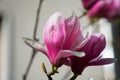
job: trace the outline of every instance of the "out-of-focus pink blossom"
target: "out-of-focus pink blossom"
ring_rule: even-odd
[[[100,18],[102,17],[107,19],[110,20],[120,18],[120,0],[100,0],[98,1],[89,9],[87,13],[88,17],[93,18],[95,17]]]
[[[54,13],[51,17],[50,17],[45,25],[43,33],[45,45],[44,47],[40,45],[37,41],[29,40],[31,39],[24,38],[25,43],[35,49],[45,54],[49,59],[52,65],[59,67],[63,65],[63,64],[67,64],[66,61],[67,61],[66,59],[71,56],[76,56],[74,55],[78,56],[78,53],[80,58],[81,57],[85,56],[84,55],[84,53],[79,53],[80,52],[75,49],[78,49],[85,45],[85,44],[87,41],[86,42],[86,38],[84,38],[80,30],[80,24],[78,19],[77,16],[73,16],[66,19],[64,19],[63,15],[59,12]]]
[[[72,71],[76,74],[79,75],[77,74],[82,74],[83,71],[86,67],[91,66],[97,66],[113,63],[115,60],[112,58],[100,58],[102,57],[102,53],[101,53],[105,47],[106,43],[106,42],[105,38],[103,34],[95,34],[91,35],[91,36],[88,41],[82,48],[76,50],[79,51],[84,52],[86,55],[85,56],[80,58],[80,57],[73,56],[69,58],[71,59],[67,60],[69,61],[69,64],[67,65],[71,66]]]
[[[85,9],[89,10],[92,6],[95,6],[93,5],[99,1],[100,0],[82,0],[83,5]]]

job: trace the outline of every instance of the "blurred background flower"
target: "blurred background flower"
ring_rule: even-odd
[[[100,17],[105,18],[111,21],[112,20],[114,20],[120,18],[120,0],[82,0],[84,6],[87,11],[87,16],[91,18],[102,18]]]

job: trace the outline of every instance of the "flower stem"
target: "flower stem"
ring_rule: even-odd
[[[79,20],[80,19],[86,15],[86,13],[81,14],[83,15],[78,16]]]
[[[75,74],[69,79],[71,80],[75,80],[78,76],[79,75]]]
[[[48,79],[49,80],[53,80],[51,76],[52,75],[47,75]]]
[[[46,67],[44,63],[42,63],[42,68],[48,78],[48,80],[53,80],[50,74],[47,73]]]
[[[38,24],[39,20],[39,16],[41,9],[43,0],[40,0],[39,3],[37,11],[36,18],[35,25],[33,33],[33,39],[37,41],[38,41],[36,37]],[[32,51],[32,55],[30,61],[26,70],[26,72],[23,76],[23,80],[26,80],[30,69],[33,62],[35,56],[37,52],[37,51],[33,49]]]
[[[79,20],[80,19],[86,15],[87,14],[87,10],[84,10],[82,14],[83,15],[78,16]]]
[[[56,73],[60,73],[57,71],[58,69],[59,68],[53,65],[52,66],[52,70],[48,75],[52,76],[53,75]]]

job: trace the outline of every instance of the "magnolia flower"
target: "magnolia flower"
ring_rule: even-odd
[[[45,46],[44,47],[36,41],[26,38],[23,38],[24,42],[31,47],[41,52],[46,55],[49,59],[52,65],[57,66],[55,67],[59,67],[66,63],[67,60],[66,59],[71,56],[77,56],[81,57],[84,56],[84,53],[80,53],[74,49],[78,49],[85,45],[86,41],[87,43],[85,36],[84,38],[80,30],[80,24],[78,19],[77,16],[73,16],[68,18],[69,19],[64,19],[63,15],[61,13],[57,12],[50,17],[45,25],[43,33]]]
[[[70,56],[69,63],[68,65],[71,66],[72,71],[76,74],[78,74],[76,75],[82,74],[83,71],[86,67],[91,66],[96,66],[108,64],[113,63],[115,60],[112,58],[100,58],[102,57],[102,53],[101,53],[105,47],[106,43],[106,41],[104,35],[99,33],[100,34],[95,34],[91,35],[91,36],[88,41],[84,46],[79,49],[76,50],[79,51],[86,53],[84,54],[86,54],[85,56],[80,58],[81,57],[72,56],[71,58]]]
[[[86,10],[88,10],[93,6],[95,6],[93,5],[99,1],[100,0],[82,0],[83,5]]]
[[[104,17],[102,18],[107,18],[109,20],[120,18],[120,0],[98,0],[88,11],[87,13],[88,17],[92,18],[96,17],[99,18]],[[92,4],[88,6],[90,6],[93,4],[91,3]],[[89,1],[90,3],[90,0]]]

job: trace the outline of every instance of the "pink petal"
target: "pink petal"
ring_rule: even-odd
[[[38,42],[34,40],[27,38],[22,38],[25,43],[29,46],[36,50],[37,50],[43,53],[48,57],[48,56],[46,49],[42,46],[44,45],[42,45]]]
[[[98,1],[90,10],[89,10],[87,15],[89,15],[87,16],[91,18],[97,16],[102,16],[98,14],[101,14],[100,11],[101,10],[105,8],[105,1],[103,0]]]
[[[96,34],[96,35],[99,39],[99,40],[95,46],[93,50],[94,52],[93,56],[94,55],[96,57],[97,57],[102,54],[100,53],[102,52],[106,45],[106,40],[104,35],[102,34]],[[99,52],[100,54],[98,54]]]
[[[111,19],[114,18],[118,18],[119,15],[120,17],[120,0],[113,0],[111,1],[107,0],[106,3],[109,2],[108,6],[109,8],[108,7],[109,11],[110,12],[106,12],[107,16],[107,18]]]
[[[71,17],[66,20],[65,21],[66,34],[66,38],[63,46],[63,49],[71,49],[72,47],[72,46],[78,38],[79,36],[82,40],[82,36],[83,37],[80,31],[80,24],[78,19],[77,16],[73,16]],[[80,42],[80,41],[79,40],[79,42]]]
[[[116,60],[112,58],[103,58],[105,59],[101,59],[94,61],[91,62],[87,65],[90,66],[97,66],[109,64],[114,63]]]
[[[64,40],[66,35],[65,30],[65,26],[64,19],[62,14],[58,12],[57,12],[53,14],[48,20],[44,28],[44,38],[45,44],[48,50],[50,56],[52,60],[54,60],[56,56],[61,49],[63,45]]]
[[[75,47],[72,49],[76,51],[81,51],[82,47],[90,40],[87,38],[83,39],[82,42],[79,38],[75,43]]]
[[[106,43],[104,35],[100,33],[96,34],[91,35],[91,36],[89,40],[85,45],[86,46],[82,46],[84,47],[82,48],[85,53],[86,53],[86,57],[88,57],[92,59],[93,58],[95,58],[99,56],[105,47]]]
[[[85,56],[85,54],[84,53],[74,52],[76,51],[65,50],[61,50],[57,56],[55,60],[54,65],[59,66],[63,65],[64,64],[68,64],[70,63],[65,63],[67,62],[65,61],[70,62],[68,61],[67,60],[67,58],[72,56],[81,57]]]
[[[79,51],[81,50],[81,46],[82,47],[87,43],[88,39],[89,35],[88,37],[89,33],[88,32],[85,36],[85,38],[82,33],[84,30],[81,32],[80,30],[80,34],[78,36],[77,40],[75,41],[73,47],[72,45],[72,50]]]
[[[78,74],[82,74],[83,71],[86,67],[87,62],[88,64],[88,59],[87,61],[84,57],[80,58],[75,56],[71,56],[73,57],[70,57],[70,64],[72,65],[70,65],[73,72],[73,73]]]
[[[94,4],[99,0],[82,0],[82,1],[84,8],[89,9],[93,6],[94,6]]]

